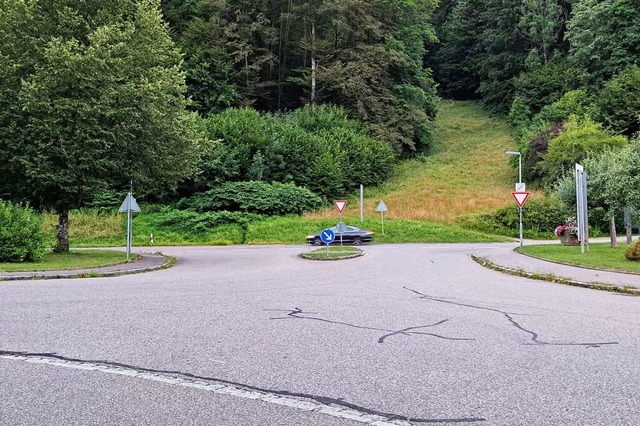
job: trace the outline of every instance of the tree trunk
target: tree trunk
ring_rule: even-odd
[[[626,235],[626,240],[627,244],[631,244],[632,242],[632,235],[633,231],[632,228],[632,224],[631,207],[626,207],[624,210],[624,223]]]
[[[615,222],[615,218],[611,215],[610,222],[610,230],[611,248],[617,248],[617,238]]]
[[[69,214],[68,209],[64,208],[58,212],[57,239],[57,244],[53,251],[58,252],[69,252],[69,239],[68,235],[69,219]]]

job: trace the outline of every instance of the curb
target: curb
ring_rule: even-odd
[[[297,256],[299,257],[306,260],[319,261],[335,261],[346,260],[355,258],[360,257],[365,255],[364,251],[360,250],[360,252],[354,253],[343,257],[335,258],[319,257],[321,258],[312,257],[308,256],[308,253],[302,253]]]
[[[44,271],[36,271],[33,275],[23,276],[0,276],[0,282],[7,281],[20,281],[37,280],[60,279],[94,278],[113,277],[149,272],[160,270],[167,269],[175,265],[177,259],[171,256],[167,256],[163,254],[156,253],[152,254],[147,254],[147,257],[163,257],[166,261],[162,264],[139,268],[101,272],[98,270],[91,270],[79,273],[71,271],[67,273],[61,272],[56,274],[38,275],[39,272],[46,272]]]
[[[484,267],[510,275],[544,281],[571,286],[611,292],[636,296],[640,296],[640,289],[636,288],[596,282],[585,282],[563,277],[559,277],[552,274],[537,273],[533,273],[518,269],[511,268],[496,264],[485,258],[472,254],[470,256],[475,262]]]

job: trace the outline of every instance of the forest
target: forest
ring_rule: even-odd
[[[599,192],[592,202],[612,219],[620,208],[640,205],[637,134],[640,129],[640,0],[339,0],[111,0],[79,3],[71,0],[0,0],[0,76],[5,83],[0,89],[0,198],[59,213],[59,245],[64,251],[69,209],[111,204],[133,185],[142,199],[190,210],[278,214],[307,212],[362,185],[379,185],[389,176],[398,160],[429,155],[434,143],[436,116],[440,99],[476,100],[492,113],[510,120],[523,157],[525,183],[559,193],[570,204],[566,189],[574,162],[590,163]],[[272,200],[287,199],[290,210]],[[612,169],[617,179],[606,178]]]

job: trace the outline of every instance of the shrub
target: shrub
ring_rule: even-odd
[[[574,69],[565,61],[559,61],[548,63],[538,67],[531,71],[521,73],[518,77],[514,78],[514,84],[516,93],[530,110],[535,113],[541,110],[543,106],[551,104],[561,98],[562,94],[571,89],[579,86],[579,73]]]
[[[581,117],[593,117],[595,110],[592,100],[584,90],[579,89],[567,92],[555,102],[542,108],[539,114],[535,118],[546,122],[557,123],[566,121],[573,115]]]
[[[537,166],[542,159],[543,155],[547,152],[549,141],[560,134],[564,128],[563,124],[556,124],[549,127],[545,127],[544,130],[541,130],[527,140],[525,149],[523,149],[523,173],[525,181],[536,183],[543,181],[543,176]]]
[[[396,158],[394,150],[389,143],[372,138],[357,122],[350,120],[342,108],[327,106],[319,106],[315,108],[306,107],[284,115],[261,115],[255,111],[247,109],[232,109],[203,120],[207,137],[214,142],[202,155],[199,177],[182,189],[181,195],[185,196],[215,188],[224,182],[256,181],[294,183],[326,198],[344,196],[345,191],[356,189],[359,184],[374,185],[383,182],[390,172]]]
[[[640,261],[640,240],[638,240],[631,244],[630,244],[625,253],[625,258],[631,261]]]
[[[543,160],[537,165],[546,181],[550,183],[554,182],[564,174],[573,170],[574,164],[581,161],[589,156],[595,156],[609,149],[621,148],[627,144],[627,140],[621,136],[613,136],[602,129],[600,125],[588,118],[580,119],[574,116],[566,123],[564,131],[549,141],[547,153],[543,156]]]
[[[263,216],[248,213],[221,211],[217,212],[199,213],[194,211],[166,209],[166,210],[147,218],[149,224],[156,227],[171,231],[187,234],[203,234],[223,225],[238,224],[245,229],[251,221],[258,220]]]
[[[597,115],[598,119],[614,132],[624,134],[629,136],[634,134],[640,130],[640,67],[633,65],[609,81],[605,85],[600,91],[597,98],[597,104],[599,108]]]
[[[12,262],[31,261],[40,258],[44,253],[46,245],[41,219],[35,215],[31,209],[0,200],[0,261],[5,262]]]
[[[529,200],[523,209],[523,232],[525,237],[532,238],[552,238],[554,229],[568,217],[576,212],[568,209],[558,200],[543,200],[539,201]],[[486,233],[514,237],[519,236],[519,212],[517,206],[508,206],[491,213],[471,216],[464,219],[462,225],[466,228]]]
[[[315,210],[322,206],[322,199],[305,188],[298,187],[293,184],[269,183],[255,181],[227,183],[206,192],[180,201],[177,207],[190,209],[200,212],[207,212],[223,210],[272,215],[301,214],[306,211]]]

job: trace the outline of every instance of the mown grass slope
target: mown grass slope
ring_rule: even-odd
[[[517,177],[517,170],[510,165],[506,151],[515,149],[516,144],[512,136],[510,127],[503,119],[491,117],[478,103],[445,100],[441,102],[437,123],[436,143],[432,154],[426,157],[402,162],[397,168],[392,178],[379,188],[365,188],[365,216],[379,215],[374,211],[380,200],[384,200],[389,209],[387,218],[411,219],[452,224],[460,217],[473,213],[487,212],[515,203],[511,196]],[[359,217],[359,194],[351,194],[345,217]],[[335,210],[329,209],[309,216],[314,217],[335,216]],[[531,198],[539,198],[541,194],[533,193]]]

